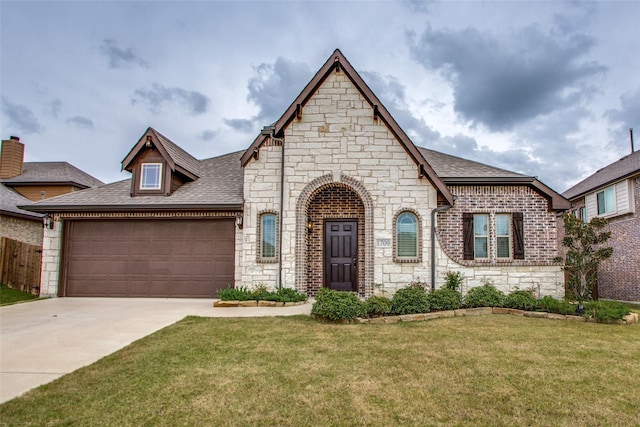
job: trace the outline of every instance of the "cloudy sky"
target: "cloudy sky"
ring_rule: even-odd
[[[1,96],[0,132],[3,139],[16,134],[26,145],[26,161],[65,160],[108,183],[125,177],[119,163],[150,125],[200,159],[247,148],[262,127],[277,119],[336,48],[340,49],[417,145],[535,176],[561,193],[584,177],[630,152],[629,127],[636,128],[636,147],[640,150],[640,1],[593,2],[481,1],[438,2],[202,1],[1,1],[0,6],[1,46],[0,92]]]

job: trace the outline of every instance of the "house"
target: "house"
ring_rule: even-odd
[[[572,213],[586,222],[597,216],[608,218],[607,230],[612,232],[611,237],[607,244],[613,248],[613,254],[611,258],[602,262],[598,270],[598,298],[632,301],[640,301],[640,253],[637,246],[640,241],[640,152],[636,151],[597,171],[563,193],[563,195],[572,202]]]
[[[154,129],[148,128],[124,159],[121,166],[132,174],[131,179],[39,202],[27,209],[54,216],[53,228],[45,230],[45,261],[42,272],[42,295],[215,297],[218,289],[231,286],[293,287],[312,296],[322,287],[352,291],[365,298],[381,290],[392,292],[417,279],[439,288],[447,271],[463,271],[466,289],[490,280],[502,290],[533,287],[540,294],[563,295],[564,280],[560,266],[552,262],[557,253],[556,212],[569,208],[569,202],[535,178],[415,146],[341,52],[336,50],[276,123],[263,129],[247,150],[199,161]]]
[[[34,201],[104,184],[102,182],[66,162],[24,162],[24,146],[18,137],[12,136],[7,140],[3,140],[0,147],[0,242],[0,282],[11,285],[20,283],[19,289],[28,290],[38,285],[39,280],[26,279],[29,274],[24,269],[30,270],[33,264],[40,269],[40,255],[43,238],[43,214],[25,210],[18,207],[30,204]]]

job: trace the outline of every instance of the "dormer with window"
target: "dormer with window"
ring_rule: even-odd
[[[131,197],[152,195],[169,196],[181,186],[198,178],[199,166],[199,161],[162,135],[150,127],[122,162],[123,169],[132,173],[131,190]]]

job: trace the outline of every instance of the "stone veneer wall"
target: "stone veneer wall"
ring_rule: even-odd
[[[436,205],[436,192],[426,178],[419,178],[418,167],[382,121],[374,117],[373,110],[344,73],[339,71],[331,74],[302,108],[302,118],[293,120],[285,131],[285,173],[283,229],[283,286],[307,290],[306,250],[307,246],[306,220],[309,204],[316,190],[331,183],[339,183],[353,190],[364,203],[365,229],[364,277],[360,277],[365,295],[373,294],[373,283],[381,283],[386,290],[393,291],[417,278],[428,280],[430,273],[427,254],[430,246],[430,212]],[[241,255],[236,270],[241,281],[236,284],[252,287],[261,282],[272,287],[277,286],[278,264],[263,264],[256,262],[258,213],[267,210],[280,210],[280,166],[282,146],[276,143],[261,146],[258,159],[253,159],[246,165],[244,179],[245,217]],[[397,263],[393,261],[392,246],[383,243],[393,241],[393,217],[402,209],[412,209],[421,216],[422,246],[423,260],[415,263]],[[334,215],[341,215],[338,208]]]
[[[53,229],[44,228],[42,261],[41,272],[41,276],[40,297],[57,297],[60,274],[62,250],[62,239],[63,221],[58,217],[54,215],[54,225]]]
[[[531,188],[524,186],[450,186],[452,193],[456,196],[455,207],[438,214],[437,225],[437,236],[438,244],[443,250],[437,252],[437,270],[436,287],[443,286],[445,274],[449,271],[462,271],[466,278],[463,291],[482,284],[482,279],[489,279],[500,289],[507,294],[516,288],[523,289],[534,288],[539,295],[552,295],[560,297],[564,296],[564,274],[559,265],[554,264],[552,260],[558,254],[556,213],[548,210],[548,203],[546,199]],[[525,255],[523,260],[498,261],[496,257],[495,238],[495,213],[523,212]],[[464,212],[489,214],[489,256],[488,260],[463,260],[463,249],[462,216]]]
[[[41,219],[30,220],[4,215],[0,215],[0,237],[4,237],[29,244],[39,246],[41,246],[43,241],[43,224]]]

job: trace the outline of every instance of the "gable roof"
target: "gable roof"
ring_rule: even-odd
[[[570,208],[570,202],[564,197],[541,182],[537,178],[499,168],[421,147],[418,147],[436,172],[447,185],[527,185],[549,199],[551,210],[564,210]]]
[[[272,125],[273,130],[272,135],[276,137],[282,137],[285,129],[294,118],[298,115],[300,110],[326,79],[331,72],[337,68],[344,72],[372,108],[376,116],[383,121],[418,167],[420,175],[426,176],[449,203],[453,205],[453,196],[445,184],[410,139],[400,127],[395,120],[353,67],[337,48],[325,63],[280,118]],[[253,142],[243,155],[241,160],[243,167],[250,161],[256,151],[271,136],[262,132]]]
[[[199,175],[200,162],[176,144],[153,128],[149,127],[123,160],[122,163],[122,169],[131,172],[131,165],[137,156],[145,147],[149,140],[158,150],[167,163],[171,170],[179,172],[192,179],[197,179]]]
[[[0,184],[0,213],[5,215],[38,221],[40,221],[43,215],[31,212],[18,208],[18,206],[27,205],[33,202],[25,197],[24,197],[13,190]]]
[[[204,160],[196,160],[200,175],[199,179],[184,184],[170,195],[165,197],[145,196],[131,197],[131,179],[121,181],[77,192],[50,198],[23,207],[33,212],[66,212],[89,211],[112,212],[129,212],[163,210],[238,210],[242,208],[243,202],[243,170],[239,161],[242,152],[236,152]]]
[[[577,184],[565,191],[563,194],[567,199],[575,199],[587,193],[638,173],[640,173],[640,151],[636,151],[597,171]]]
[[[41,184],[54,185],[72,185],[81,188],[89,188],[105,184],[103,182],[72,165],[67,162],[25,162],[23,165],[23,173],[12,178],[4,179],[0,179],[0,182],[7,186],[24,185],[37,185]]]

